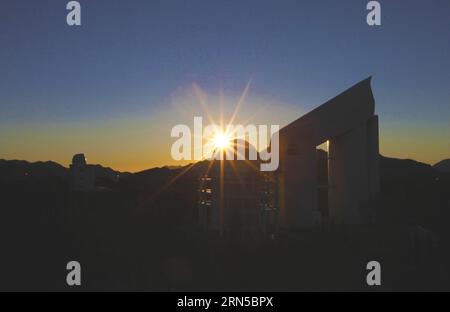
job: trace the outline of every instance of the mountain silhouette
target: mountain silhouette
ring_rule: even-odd
[[[58,179],[66,181],[69,177],[69,169],[53,161],[46,161],[30,162],[22,160],[8,160],[0,159],[0,181],[4,183],[27,181],[33,181]],[[91,166],[94,168],[96,176],[99,180],[105,180],[114,181],[121,177],[131,174],[127,172],[120,172],[97,164]]]
[[[378,224],[361,228],[318,229],[303,233],[286,233],[275,241],[246,246],[230,241],[222,241],[198,229],[198,197],[199,177],[206,172],[210,162],[205,161],[181,167],[154,168],[135,173],[123,173],[99,165],[94,167],[108,192],[71,192],[69,186],[70,177],[69,169],[53,162],[0,161],[0,243],[3,247],[0,289],[31,290],[66,290],[60,276],[69,258],[79,260],[89,272],[89,281],[81,286],[83,290],[243,290],[364,290],[364,285],[360,283],[360,263],[366,263],[368,255],[375,255],[383,261],[391,279],[386,281],[387,289],[402,290],[408,289],[417,290],[448,289],[450,272],[446,265],[449,260],[450,230],[447,223],[450,218],[450,173],[441,171],[432,166],[411,160],[404,160],[380,156],[381,199],[376,211]],[[439,248],[429,252],[424,261],[421,249],[411,245],[413,236],[421,235],[433,242],[439,242]],[[318,182],[327,183],[327,152],[317,150]],[[33,266],[29,266],[29,259],[33,259]]]
[[[120,182],[121,186],[138,191],[143,190],[147,191],[160,188],[178,175],[184,175],[191,179],[196,179],[206,171],[208,165],[208,161],[198,162],[198,163],[185,166],[167,166],[159,168],[153,168],[134,173],[122,172],[106,167],[99,165],[92,165],[95,169],[96,177],[113,182]],[[444,173],[450,172],[450,159],[442,160],[433,166],[410,159],[400,159],[385,157],[380,155],[380,174],[383,184],[395,183],[400,181],[419,182],[428,182],[433,181]],[[8,160],[0,159],[0,181],[3,183],[8,183],[24,181],[28,180],[59,179],[65,180],[69,178],[69,169],[53,161],[46,161],[30,162],[22,160]],[[320,149],[316,151],[319,164],[319,174],[323,174],[326,163],[326,153]],[[318,178],[322,181],[326,180],[325,175]]]
[[[433,167],[439,171],[446,172],[450,172],[450,159],[445,159],[435,164]]]
[[[59,164],[55,162],[50,161],[42,162],[42,161],[31,163],[26,161],[20,160],[6,160],[0,159],[0,180],[6,181],[10,181],[23,180],[29,178],[34,178],[57,177],[62,178],[67,175],[68,169]]]

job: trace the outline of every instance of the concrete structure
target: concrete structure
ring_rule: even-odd
[[[279,203],[280,211],[280,225],[289,228],[300,228],[311,227],[321,222],[321,214],[318,208],[318,195],[316,147],[328,141],[328,205],[329,219],[332,223],[345,224],[362,224],[371,222],[373,218],[373,208],[379,195],[379,177],[378,160],[379,156],[378,135],[378,118],[374,113],[374,100],[370,85],[370,78],[359,83],[280,130],[280,154],[279,183],[280,199]]]

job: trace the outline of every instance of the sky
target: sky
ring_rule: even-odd
[[[382,26],[371,27],[366,24],[366,0],[325,1],[207,0],[174,1],[118,0],[81,0],[81,26],[67,26],[66,0],[2,0],[0,4],[0,159],[52,160],[68,166],[74,153],[85,153],[90,163],[97,163],[124,171],[137,171],[153,167],[177,164],[170,156],[171,128],[177,124],[193,125],[193,116],[204,116],[205,110],[198,102],[198,92],[207,97],[207,106],[214,118],[219,118],[221,105],[226,117],[231,113],[247,84],[249,89],[237,118],[240,123],[251,119],[253,123],[287,124],[363,79],[372,76],[372,86],[380,122],[380,152],[386,156],[411,159],[432,164],[450,157],[450,2],[446,0],[417,1],[411,0],[381,1]]]

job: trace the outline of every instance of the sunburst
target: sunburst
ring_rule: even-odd
[[[223,116],[223,95],[221,91],[220,102],[221,109],[219,123],[216,122],[209,112],[206,99],[206,94],[202,92],[200,88],[197,84],[193,83],[193,90],[207,117],[211,124],[218,125],[216,131],[208,138],[204,148],[211,151],[209,155],[217,155],[217,153],[235,152],[239,153],[237,149],[233,150],[233,146],[235,139],[235,133],[233,133],[228,129],[227,125],[231,125],[235,121],[239,111],[247,96],[251,85],[251,79],[246,85],[237,103],[230,119],[228,123],[225,122]],[[185,167],[181,172],[167,183],[162,189],[165,189],[190,170],[195,164],[195,163]],[[223,170],[224,170],[222,158],[220,158],[220,192],[223,193]],[[254,170],[259,171],[251,162],[246,160],[245,163]],[[214,162],[214,156],[205,173],[207,175]],[[238,173],[233,162],[231,166],[238,176]],[[220,193],[221,203],[223,194]],[[209,158],[206,156],[204,160]]]
[[[228,133],[224,132],[219,132],[213,137],[213,141],[215,149],[222,151],[225,151],[229,149],[230,147],[230,143],[232,139],[230,135]]]

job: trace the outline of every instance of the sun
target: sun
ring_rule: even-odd
[[[230,137],[224,133],[217,133],[213,139],[214,146],[216,149],[225,150],[230,147]]]

